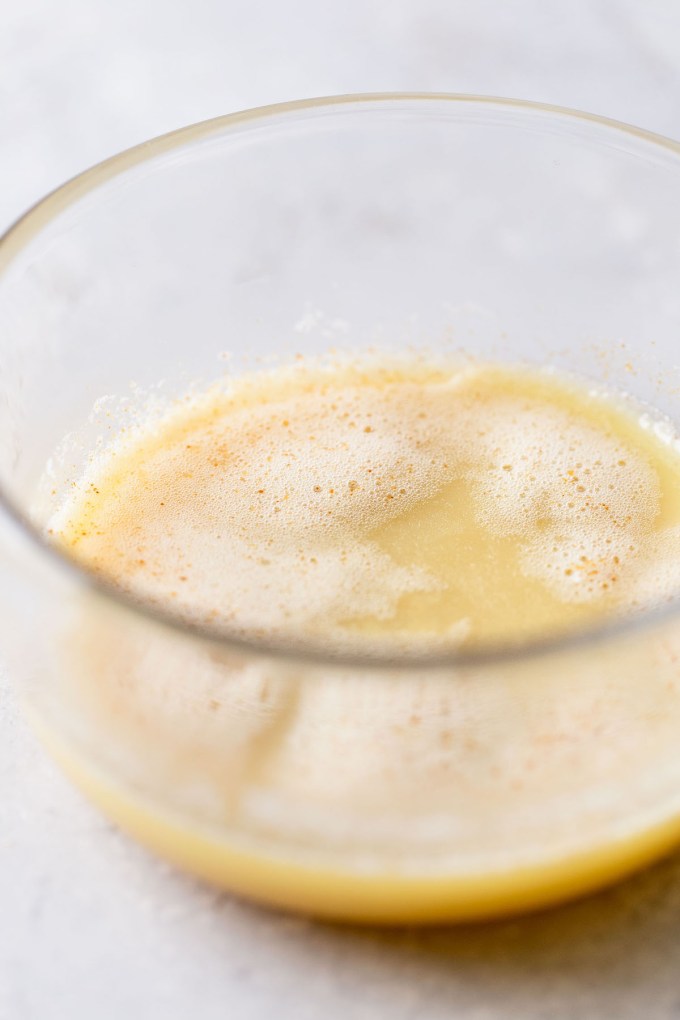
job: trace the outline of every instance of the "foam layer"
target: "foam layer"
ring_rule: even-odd
[[[76,555],[124,589],[154,603],[169,603],[191,619],[225,625],[247,635],[323,636],[338,642],[388,635],[391,640],[447,644],[529,638],[532,633],[578,624],[595,613],[631,610],[643,602],[669,597],[680,579],[680,571],[667,566],[680,560],[680,458],[621,408],[552,378],[490,367],[464,369],[417,366],[289,370],[243,380],[227,395],[211,393],[182,405],[160,422],[134,431],[95,461],[51,523],[50,532]]]

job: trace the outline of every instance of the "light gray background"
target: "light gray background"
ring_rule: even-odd
[[[469,1020],[680,1018],[680,859],[672,860],[609,893],[556,912],[502,925],[421,933],[359,931],[321,926],[251,908],[179,875],[132,845],[86,805],[48,761],[18,716],[6,676],[0,676],[0,1020],[195,1020],[270,1018],[349,1020],[465,1018]],[[63,179],[122,148],[189,122],[263,103],[323,94],[377,90],[445,90],[515,96],[577,107],[635,123],[680,138],[680,2],[671,0],[261,0],[0,0],[0,228]]]

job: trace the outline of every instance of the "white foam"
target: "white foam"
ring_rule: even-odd
[[[153,602],[172,602],[193,620],[216,619],[271,634],[290,627],[290,621],[309,630],[351,617],[389,618],[405,593],[436,588],[439,582],[420,568],[398,566],[371,541],[370,532],[436,491],[446,478],[441,437],[422,414],[422,400],[416,384],[376,390],[368,386],[348,386],[328,394],[307,391],[211,417],[209,413],[185,433],[180,429],[172,441],[145,449],[142,433],[132,445],[125,476],[88,517],[88,487],[112,488],[108,472],[126,461],[104,460],[52,527],[66,533],[70,522],[87,521],[87,534],[78,541],[76,551],[123,586]],[[455,384],[449,378],[442,388],[451,391]]]
[[[660,488],[656,471],[643,455],[624,442],[556,407],[530,405],[512,407],[512,401],[500,401],[488,412],[483,435],[473,439],[479,451],[476,494],[480,518],[493,533],[520,536],[524,545],[522,561],[526,573],[544,581],[561,600],[582,602],[613,589],[632,560],[638,555],[642,537],[648,533],[659,510]]]

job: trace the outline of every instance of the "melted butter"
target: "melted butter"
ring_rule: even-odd
[[[191,619],[221,624],[253,637],[275,634],[322,637],[338,645],[381,639],[400,645],[448,646],[517,643],[588,624],[605,615],[635,611],[642,605],[670,598],[680,581],[680,458],[670,444],[660,441],[621,400],[596,395],[560,377],[491,365],[470,369],[381,364],[360,368],[282,370],[237,381],[229,393],[211,391],[178,407],[159,422],[138,429],[98,459],[51,524],[53,538],[121,588],[151,602],[170,604]]]

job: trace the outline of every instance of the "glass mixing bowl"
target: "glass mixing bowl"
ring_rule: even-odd
[[[47,543],[44,534],[49,508],[108,435],[194,384],[325,351],[411,350],[554,367],[629,394],[677,423],[680,379],[680,149],[672,142],[588,115],[527,103],[459,96],[379,95],[298,102],[219,118],[149,142],[93,168],[47,197],[10,229],[0,244],[0,480],[5,541],[4,644],[29,717],[66,771],[120,825],[181,866],[261,901],[339,919],[422,922],[495,916],[561,900],[622,876],[680,841],[680,618],[676,607],[523,648],[464,654],[370,657],[333,655],[292,631],[286,642],[247,642],[223,630],[192,628],[168,610],[139,607]]]

